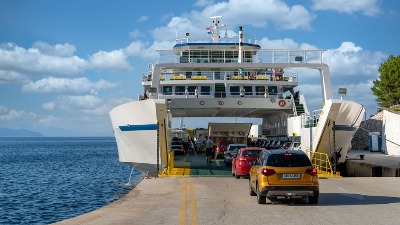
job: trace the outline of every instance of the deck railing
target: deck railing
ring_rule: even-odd
[[[258,95],[260,94],[246,92],[242,97],[239,92],[228,92],[230,93],[225,92],[224,94],[225,98],[262,98],[271,99],[271,101],[274,101],[280,99],[286,99],[286,97],[284,93],[279,93],[269,94],[267,98],[263,95]],[[187,94],[184,92],[175,91],[173,92],[166,92],[158,93],[158,98],[160,99],[181,98],[196,98],[195,93],[196,92],[188,92]],[[199,98],[213,98],[218,97],[218,94],[222,94],[213,92],[209,91],[211,92],[200,92],[198,95]]]
[[[251,63],[295,63],[302,64],[306,63],[320,64],[324,63],[324,54],[325,50],[295,50],[273,49],[261,49],[257,51],[243,51],[243,55],[242,62]],[[211,49],[202,49],[200,50],[188,50],[183,53],[183,52],[171,50],[156,50],[160,53],[159,63],[238,63],[238,53],[229,49],[224,50],[224,49],[219,50]]]
[[[189,80],[254,80],[275,81],[279,81],[298,82],[298,78],[297,74],[293,73],[283,73],[277,72],[273,75],[272,71],[263,70],[259,70],[245,71],[241,74],[237,71],[179,71],[165,70],[161,72],[160,81],[166,81]],[[143,81],[151,81],[152,77],[149,75],[143,74]]]

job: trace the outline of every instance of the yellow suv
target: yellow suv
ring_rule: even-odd
[[[251,196],[257,196],[257,202],[260,204],[266,204],[266,198],[273,200],[280,196],[284,196],[286,198],[299,197],[308,198],[310,204],[317,204],[319,196],[319,180],[316,168],[313,168],[309,158],[303,151],[297,150],[263,150],[259,154],[257,159],[249,172],[249,191]]]

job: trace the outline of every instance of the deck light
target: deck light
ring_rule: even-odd
[[[343,96],[346,96],[347,90],[346,88],[340,88],[339,87],[338,92],[341,96],[341,101],[343,98]]]

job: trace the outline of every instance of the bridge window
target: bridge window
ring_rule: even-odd
[[[252,86],[246,86],[242,87],[244,88],[244,94],[247,95],[252,95]]]
[[[195,90],[197,86],[188,86],[188,89],[189,95],[195,95]]]
[[[256,95],[264,95],[265,91],[265,87],[263,86],[257,86],[255,87],[256,91]]]
[[[210,88],[210,86],[201,86],[201,95],[210,95],[211,86]]]
[[[175,95],[184,95],[185,91],[185,86],[176,86],[175,89]]]
[[[268,89],[269,95],[277,95],[278,91],[277,86],[269,86]]]
[[[230,86],[230,91],[231,95],[239,95],[240,93],[240,87],[238,86]]]
[[[172,95],[172,86],[163,86],[162,91],[163,95]]]

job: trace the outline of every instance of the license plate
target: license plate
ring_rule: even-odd
[[[300,178],[300,174],[281,174],[282,179],[299,179]]]

